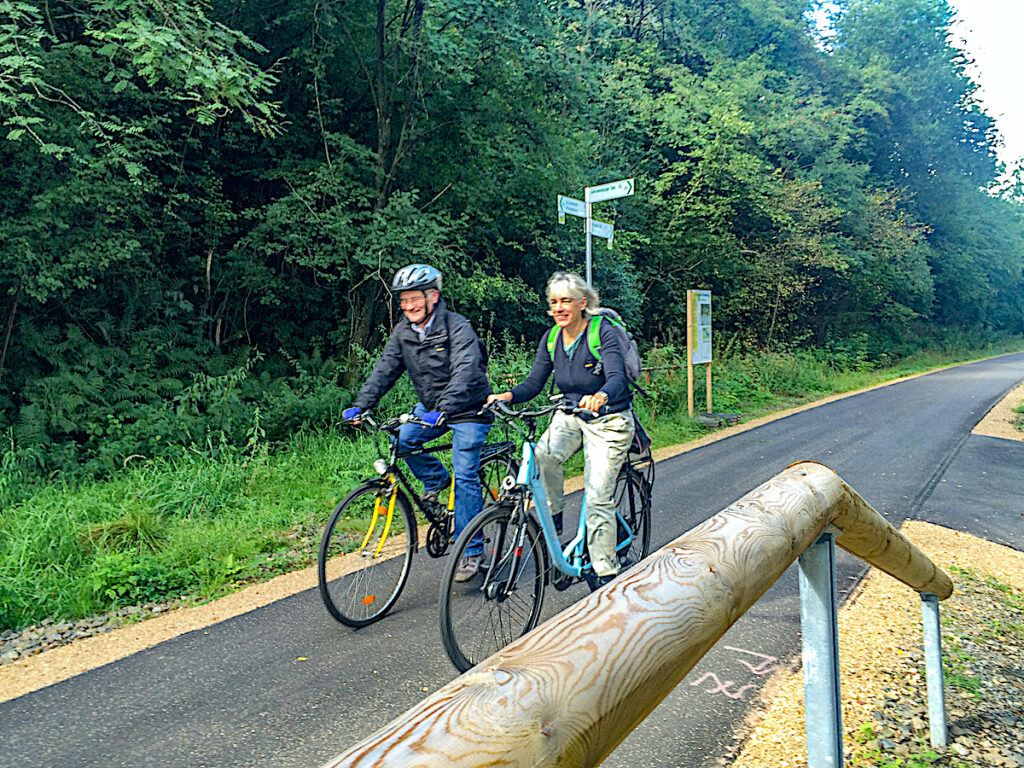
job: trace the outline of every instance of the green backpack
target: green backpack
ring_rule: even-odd
[[[641,373],[642,364],[637,343],[626,327],[619,314],[611,309],[601,308],[592,315],[587,330],[587,341],[590,352],[597,362],[593,373],[599,374],[601,370],[601,348],[600,333],[602,322],[608,321],[617,334],[623,354],[625,373],[629,385],[642,393],[646,394],[637,383]],[[552,363],[554,362],[555,345],[560,329],[557,325],[550,329],[546,342],[547,350]]]

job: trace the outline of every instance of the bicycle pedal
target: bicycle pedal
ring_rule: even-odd
[[[552,582],[552,586],[558,591],[564,591],[576,583],[573,577],[565,575],[561,575]]]

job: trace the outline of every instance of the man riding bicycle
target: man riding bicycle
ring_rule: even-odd
[[[374,407],[392,387],[404,371],[408,372],[419,400],[412,414],[427,424],[404,424],[399,433],[399,451],[403,453],[416,449],[450,430],[453,436],[452,462],[455,481],[454,532],[456,537],[482,509],[483,493],[478,474],[482,449],[494,416],[477,414],[491,391],[487,376],[487,352],[467,318],[447,310],[441,294],[442,274],[430,265],[413,264],[398,270],[391,287],[399,297],[404,318],[396,325],[381,356],[357,397],[355,405],[343,410],[343,418],[358,422],[360,414]],[[421,500],[435,504],[439,493],[451,479],[442,464],[433,454],[406,457],[410,470],[425,485]],[[476,547],[468,548],[456,573],[456,580],[470,580],[479,570],[483,542]]]

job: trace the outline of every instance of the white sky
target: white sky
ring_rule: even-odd
[[[952,28],[955,44],[965,40],[964,48],[976,64],[968,71],[973,80],[980,85],[979,99],[985,107],[987,113],[994,118],[1005,143],[998,151],[999,158],[1010,166],[1024,157],[1024,44],[1020,33],[1024,27],[1024,2],[1020,0],[951,0],[951,4],[957,9],[958,20]]]

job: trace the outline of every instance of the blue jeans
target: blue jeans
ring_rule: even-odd
[[[454,531],[456,538],[475,516],[481,511],[483,504],[483,491],[479,477],[481,450],[491,427],[490,423],[470,422],[461,422],[436,428],[430,428],[415,424],[405,424],[400,427],[398,438],[400,452],[414,450],[450,430],[453,435],[452,463],[455,478]],[[441,490],[450,482],[450,476],[440,460],[430,453],[405,458],[413,475],[423,483],[425,491]],[[472,542],[465,552],[465,556],[481,555],[483,542],[481,537]],[[420,417],[428,411],[420,402],[412,409],[415,416]]]

